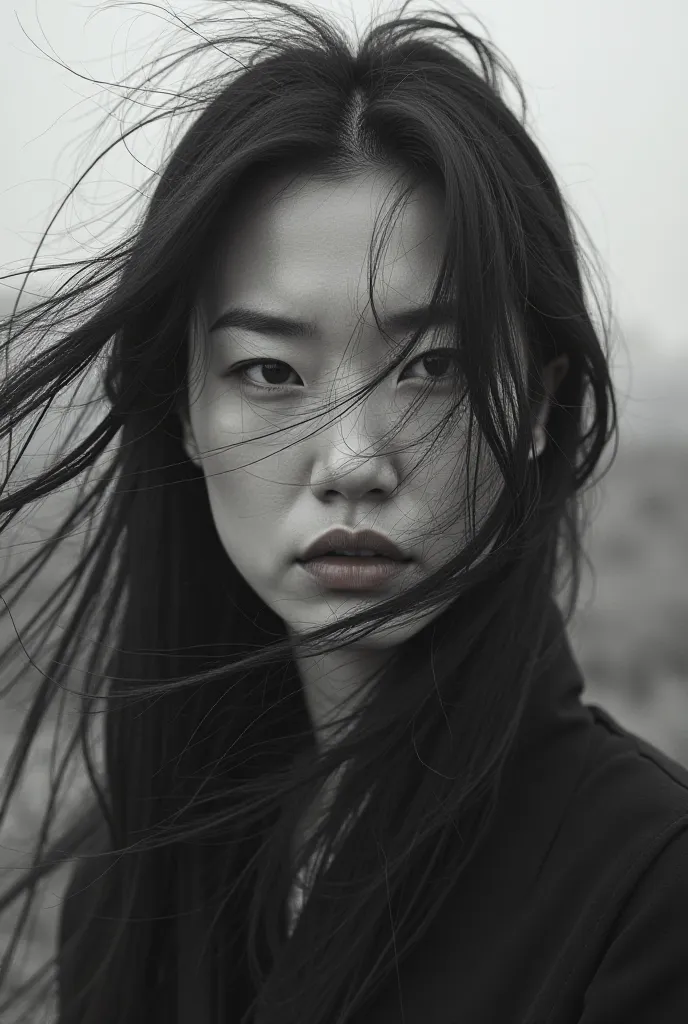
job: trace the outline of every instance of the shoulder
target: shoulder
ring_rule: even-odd
[[[650,743],[627,729],[601,707],[588,705],[595,727],[588,763],[571,809],[569,839],[576,835],[577,868],[586,874],[595,896],[596,914],[587,917],[589,950],[594,950],[597,965],[585,991],[584,1012],[578,1024],[602,1024],[609,1021],[669,1023],[683,1018],[688,1008],[688,943],[685,936],[688,917],[688,769]]]
[[[656,784],[662,784],[669,790],[673,790],[679,802],[688,801],[688,768],[668,755],[651,743],[623,726],[605,709],[593,703],[585,705],[593,718],[595,724],[619,753],[623,750],[645,768],[648,773],[648,778],[654,777]]]
[[[585,995],[584,1012],[579,1024],[597,1024],[617,1019],[629,1024],[651,1021],[655,1024],[669,1024],[685,1018],[688,1008],[688,942],[686,938],[686,922],[688,918],[688,814],[681,820],[669,823],[653,844],[642,873],[627,893],[607,941],[604,955]]]
[[[666,847],[667,854],[674,840],[682,847],[686,839],[680,839],[688,825],[688,770],[649,742],[626,729],[607,712],[595,705],[587,705],[593,726],[576,786],[563,812],[559,834],[550,852],[569,885],[576,879],[588,891],[594,892],[610,914],[616,914],[625,900]]]
[[[611,842],[627,849],[629,853],[643,846],[647,846],[668,827],[688,816],[688,769],[640,736],[625,728],[605,709],[593,704],[587,706],[594,724],[593,739],[589,747],[586,768],[581,778],[576,801],[578,814],[596,821],[598,836],[608,836]]]

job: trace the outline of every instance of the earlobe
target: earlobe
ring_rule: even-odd
[[[565,353],[549,363],[543,370],[543,382],[545,386],[545,398],[538,411],[536,419],[535,426],[543,429],[548,419],[552,399],[555,395],[560,384],[569,369],[569,358]]]
[[[183,444],[185,452],[190,460],[195,464],[197,468],[201,468],[201,462],[197,450],[193,444],[185,440]]]
[[[543,381],[545,385],[546,396],[539,409],[533,427],[533,437],[535,448],[535,455],[530,451],[528,458],[539,457],[546,445],[547,441],[545,430],[545,426],[548,420],[552,398],[556,393],[558,387],[568,370],[569,366],[568,355],[564,354],[548,364],[543,371]]]
[[[182,446],[188,458],[199,468],[201,468],[201,460],[187,413],[183,409],[178,409],[178,413],[182,429]]]
[[[569,369],[569,358],[567,354],[563,354],[550,362],[544,371],[544,378],[548,396],[554,396],[559,386]]]

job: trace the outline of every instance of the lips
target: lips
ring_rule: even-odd
[[[346,551],[355,554],[361,551],[372,551],[377,555],[397,561],[406,562],[412,560],[389,538],[375,530],[365,530],[356,532],[350,531],[345,528],[335,528],[328,531],[309,545],[298,561],[308,561],[338,551]]]
[[[324,555],[300,563],[301,569],[312,576],[319,584],[327,589],[346,592],[371,591],[383,587],[410,568],[410,560],[404,561],[379,556],[367,557],[330,556]]]

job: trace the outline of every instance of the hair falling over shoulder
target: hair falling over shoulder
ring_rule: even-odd
[[[37,258],[23,275],[14,309],[0,324],[6,371],[0,384],[0,433],[8,455],[0,493],[0,529],[9,545],[23,516],[48,497],[59,510],[47,535],[13,572],[3,570],[0,615],[10,641],[0,655],[3,701],[20,685],[30,698],[1,780],[0,827],[8,821],[38,742],[54,735],[49,797],[29,864],[4,872],[0,912],[13,918],[0,964],[0,1019],[26,1022],[46,999],[57,999],[59,1024],[220,1024],[230,1018],[240,1024],[343,1024],[374,995],[423,935],[483,835],[542,647],[544,616],[564,570],[570,579],[569,618],[579,591],[584,492],[618,426],[609,365],[609,326],[583,293],[587,264],[558,184],[527,129],[526,102],[518,78],[498,49],[442,8],[377,17],[354,42],[324,13],[275,0],[227,1],[181,29],[186,44],[148,63],[123,91],[141,116],[116,142],[125,147],[161,119],[179,127],[169,154],[138,197],[143,211],[127,236],[86,259],[60,265],[61,282],[48,297],[26,303]],[[504,488],[492,512],[456,559],[403,594],[313,633],[311,642],[324,651],[405,611],[446,598],[448,610],[391,658],[355,712],[342,718],[343,740],[326,751],[316,749],[284,625],[259,599],[225,555],[212,522],[203,475],[183,453],[178,410],[188,395],[187,348],[203,257],[222,217],[239,203],[259,173],[275,169],[337,175],[381,165],[441,186],[448,233],[436,295],[455,304],[470,413],[504,474]],[[310,940],[297,927],[278,972],[271,970],[286,942],[281,918],[291,880],[284,867],[292,827],[313,789],[342,768],[331,811],[301,853],[335,849],[344,823],[365,798],[354,859],[343,856],[337,888],[319,871],[302,915]],[[75,861],[85,880],[61,907],[64,918],[56,955],[28,978],[16,972],[40,888]],[[17,470],[16,434],[26,432],[24,445],[58,404],[76,420],[35,473]],[[537,459],[528,458],[531,414],[542,396],[542,367],[564,354],[569,364],[547,420],[548,443]],[[48,597],[17,631],[14,618],[33,581],[62,556]],[[58,800],[81,757],[87,790],[56,829]],[[526,339],[529,370],[521,376],[513,354],[516,331]],[[106,156],[106,148],[84,168],[63,206]],[[521,101],[518,113],[506,101],[509,85]],[[509,413],[517,413],[518,433],[508,433]]]

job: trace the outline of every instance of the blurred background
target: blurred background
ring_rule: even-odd
[[[688,31],[688,7],[683,0],[656,0],[650,8],[639,0],[580,0],[574,5],[541,0],[476,0],[467,7],[447,0],[445,6],[458,15],[469,14],[468,27],[487,32],[515,66],[528,97],[531,129],[552,165],[568,202],[586,227],[609,284],[613,321],[611,363],[620,406],[620,449],[612,464],[610,451],[603,460],[601,481],[584,499],[592,514],[581,598],[569,635],[586,677],[586,700],[601,704],[624,725],[688,767],[688,332],[684,304],[686,265],[688,143],[680,125],[688,123],[688,65],[683,54]],[[113,115],[95,139],[93,129],[120,96],[118,82],[149,58],[174,19],[222,9],[220,3],[111,4],[70,0],[4,0],[0,8],[0,134],[5,139],[0,182],[0,312],[9,310],[22,277],[6,278],[26,268],[59,202],[93,157],[124,125]],[[121,145],[87,177],[79,194],[56,219],[29,288],[48,293],[55,282],[48,268],[56,258],[89,258],[122,224],[112,224],[111,203],[132,195],[150,167],[160,163],[162,135],[149,130],[128,149]],[[0,866],[6,871],[25,861],[47,793],[51,733],[42,737],[21,795],[0,838]],[[32,508],[0,542],[0,583],[42,535],[71,491]],[[26,701],[41,676],[34,672],[21,689],[0,704],[0,769],[4,767]],[[48,893],[38,934],[25,950],[28,968],[40,964],[51,939],[59,903],[59,878]],[[315,5],[337,14],[347,26],[364,27],[371,12],[389,13],[396,5],[321,0]],[[70,551],[66,548],[62,564],[47,566],[29,600],[12,609],[17,629],[64,574]],[[29,450],[41,461],[66,428],[63,410],[43,422]],[[83,792],[83,778],[74,778],[73,800]],[[15,916],[0,925],[0,946]],[[0,645],[10,637],[10,623],[0,628]]]

